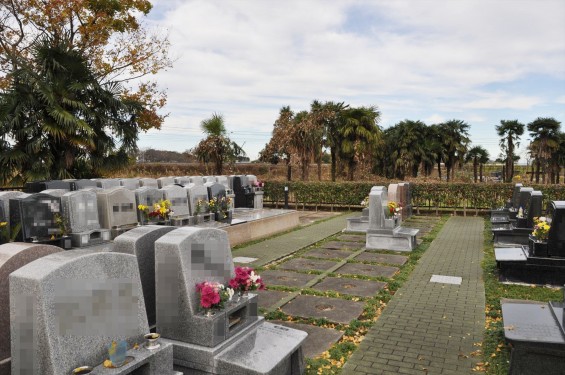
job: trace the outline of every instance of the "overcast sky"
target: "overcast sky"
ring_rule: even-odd
[[[353,106],[377,106],[381,113],[380,126],[387,128],[405,119],[424,121],[428,125],[451,119],[460,119],[471,125],[470,135],[473,144],[487,148],[493,160],[500,153],[499,140],[494,128],[500,121],[517,119],[526,124],[538,117],[553,117],[565,123],[565,1],[561,0],[393,0],[153,0],[154,7],[149,16],[148,26],[169,34],[172,56],[176,61],[173,68],[156,76],[157,83],[168,92],[168,103],[164,111],[170,113],[161,130],[141,135],[138,146],[181,151],[193,148],[203,137],[199,124],[214,113],[223,113],[231,138],[241,145],[253,160],[268,141],[280,108],[288,105],[295,111],[308,110],[313,100],[345,102]],[[522,144],[526,146],[528,137],[525,133]]]

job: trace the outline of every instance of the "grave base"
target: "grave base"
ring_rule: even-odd
[[[184,375],[191,374],[221,374],[230,375],[234,374],[297,375],[301,374],[305,371],[302,344],[307,336],[306,332],[265,322],[262,317],[259,322],[213,348],[204,347],[173,340],[161,339],[168,343],[173,343],[173,348],[175,369],[181,371]]]
[[[170,225],[179,227],[182,226],[187,226],[191,224],[191,218],[188,216],[184,217],[172,217],[170,220]]]
[[[109,241],[111,236],[110,230],[106,229],[100,229],[98,230],[93,230],[84,232],[76,233],[71,233],[71,239],[73,247],[82,247],[94,245]]]
[[[510,224],[506,227],[501,226],[492,230],[493,236],[494,245],[497,246],[504,244],[527,245],[528,243],[529,236],[533,230],[533,228],[517,228]]]
[[[125,226],[115,227],[111,228],[111,239],[113,240],[118,236],[130,230],[139,226],[137,222],[136,224],[133,224]]]
[[[366,233],[369,227],[369,217],[367,216],[361,216],[359,217],[349,218],[345,219],[347,220],[347,225],[345,230],[343,231],[346,233],[364,232]]]
[[[369,249],[395,250],[396,251],[412,251],[417,246],[416,237],[419,231],[418,229],[406,228],[402,227],[398,227],[392,230],[368,230],[366,237],[366,248]]]
[[[495,258],[499,272],[501,281],[519,282],[539,284],[549,284],[562,286],[565,282],[565,258],[533,256],[530,252],[528,246],[511,248],[495,248]]]

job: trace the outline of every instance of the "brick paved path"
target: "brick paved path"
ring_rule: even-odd
[[[479,348],[472,343],[481,342],[483,337],[485,300],[481,266],[483,238],[483,220],[478,218],[451,217],[420,260],[416,268],[404,286],[398,290],[378,320],[365,337],[362,343],[345,365],[342,374],[465,374],[470,373],[475,363],[480,361],[480,357],[473,357],[469,354]],[[429,282],[432,274],[463,277],[461,285]]]

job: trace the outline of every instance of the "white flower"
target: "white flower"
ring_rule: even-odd
[[[253,272],[255,271],[251,271],[250,275],[249,276],[251,280],[254,284],[256,284],[258,279],[261,277]]]
[[[230,288],[226,288],[226,290],[228,294],[229,298],[227,299],[231,301],[232,298],[234,294],[234,289]]]

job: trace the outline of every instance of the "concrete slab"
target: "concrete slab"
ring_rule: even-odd
[[[234,263],[239,263],[244,264],[251,263],[257,260],[259,258],[245,257],[234,257],[233,260]]]
[[[331,268],[339,263],[325,260],[320,260],[300,258],[294,258],[284,263],[279,266],[280,269],[304,271],[310,270],[325,271]]]
[[[385,277],[389,278],[393,276],[400,268],[388,266],[371,265],[359,263],[347,263],[334,272],[341,274],[361,275],[373,277]]]
[[[265,270],[260,273],[261,277],[266,285],[278,285],[292,287],[302,287],[312,280],[318,276],[294,272],[275,270]]]
[[[313,289],[324,291],[332,290],[339,293],[364,297],[372,297],[385,287],[387,284],[386,282],[354,279],[347,278],[327,277],[321,282],[315,285]]]
[[[345,242],[335,241],[331,241],[322,245],[321,248],[330,249],[335,249],[339,250],[348,249],[355,250],[360,249],[364,247],[364,243],[354,242]]]
[[[358,261],[362,261],[380,263],[385,263],[389,264],[402,265],[406,263],[409,257],[399,255],[387,254],[383,254],[372,252],[367,251],[358,255],[354,259]]]
[[[288,292],[275,290],[268,290],[267,289],[253,292],[258,294],[258,305],[259,307],[268,309],[276,303],[289,296],[292,293]]]
[[[359,242],[365,242],[366,236],[367,235],[353,235],[347,234],[349,235],[342,235],[338,237],[339,242],[340,241]]]
[[[355,252],[347,250],[337,250],[317,248],[303,254],[303,256],[310,257],[320,258],[325,259],[344,259],[350,256]]]
[[[351,320],[359,317],[363,311],[364,302],[358,302],[334,298],[321,297],[306,295],[300,295],[282,307],[282,311],[289,315],[307,318],[324,318],[336,323],[348,324]]]
[[[343,332],[330,328],[324,328],[316,326],[292,322],[275,320],[272,323],[307,332],[309,337],[304,341],[302,346],[304,355],[307,358],[314,358],[326,351],[343,336]]]

